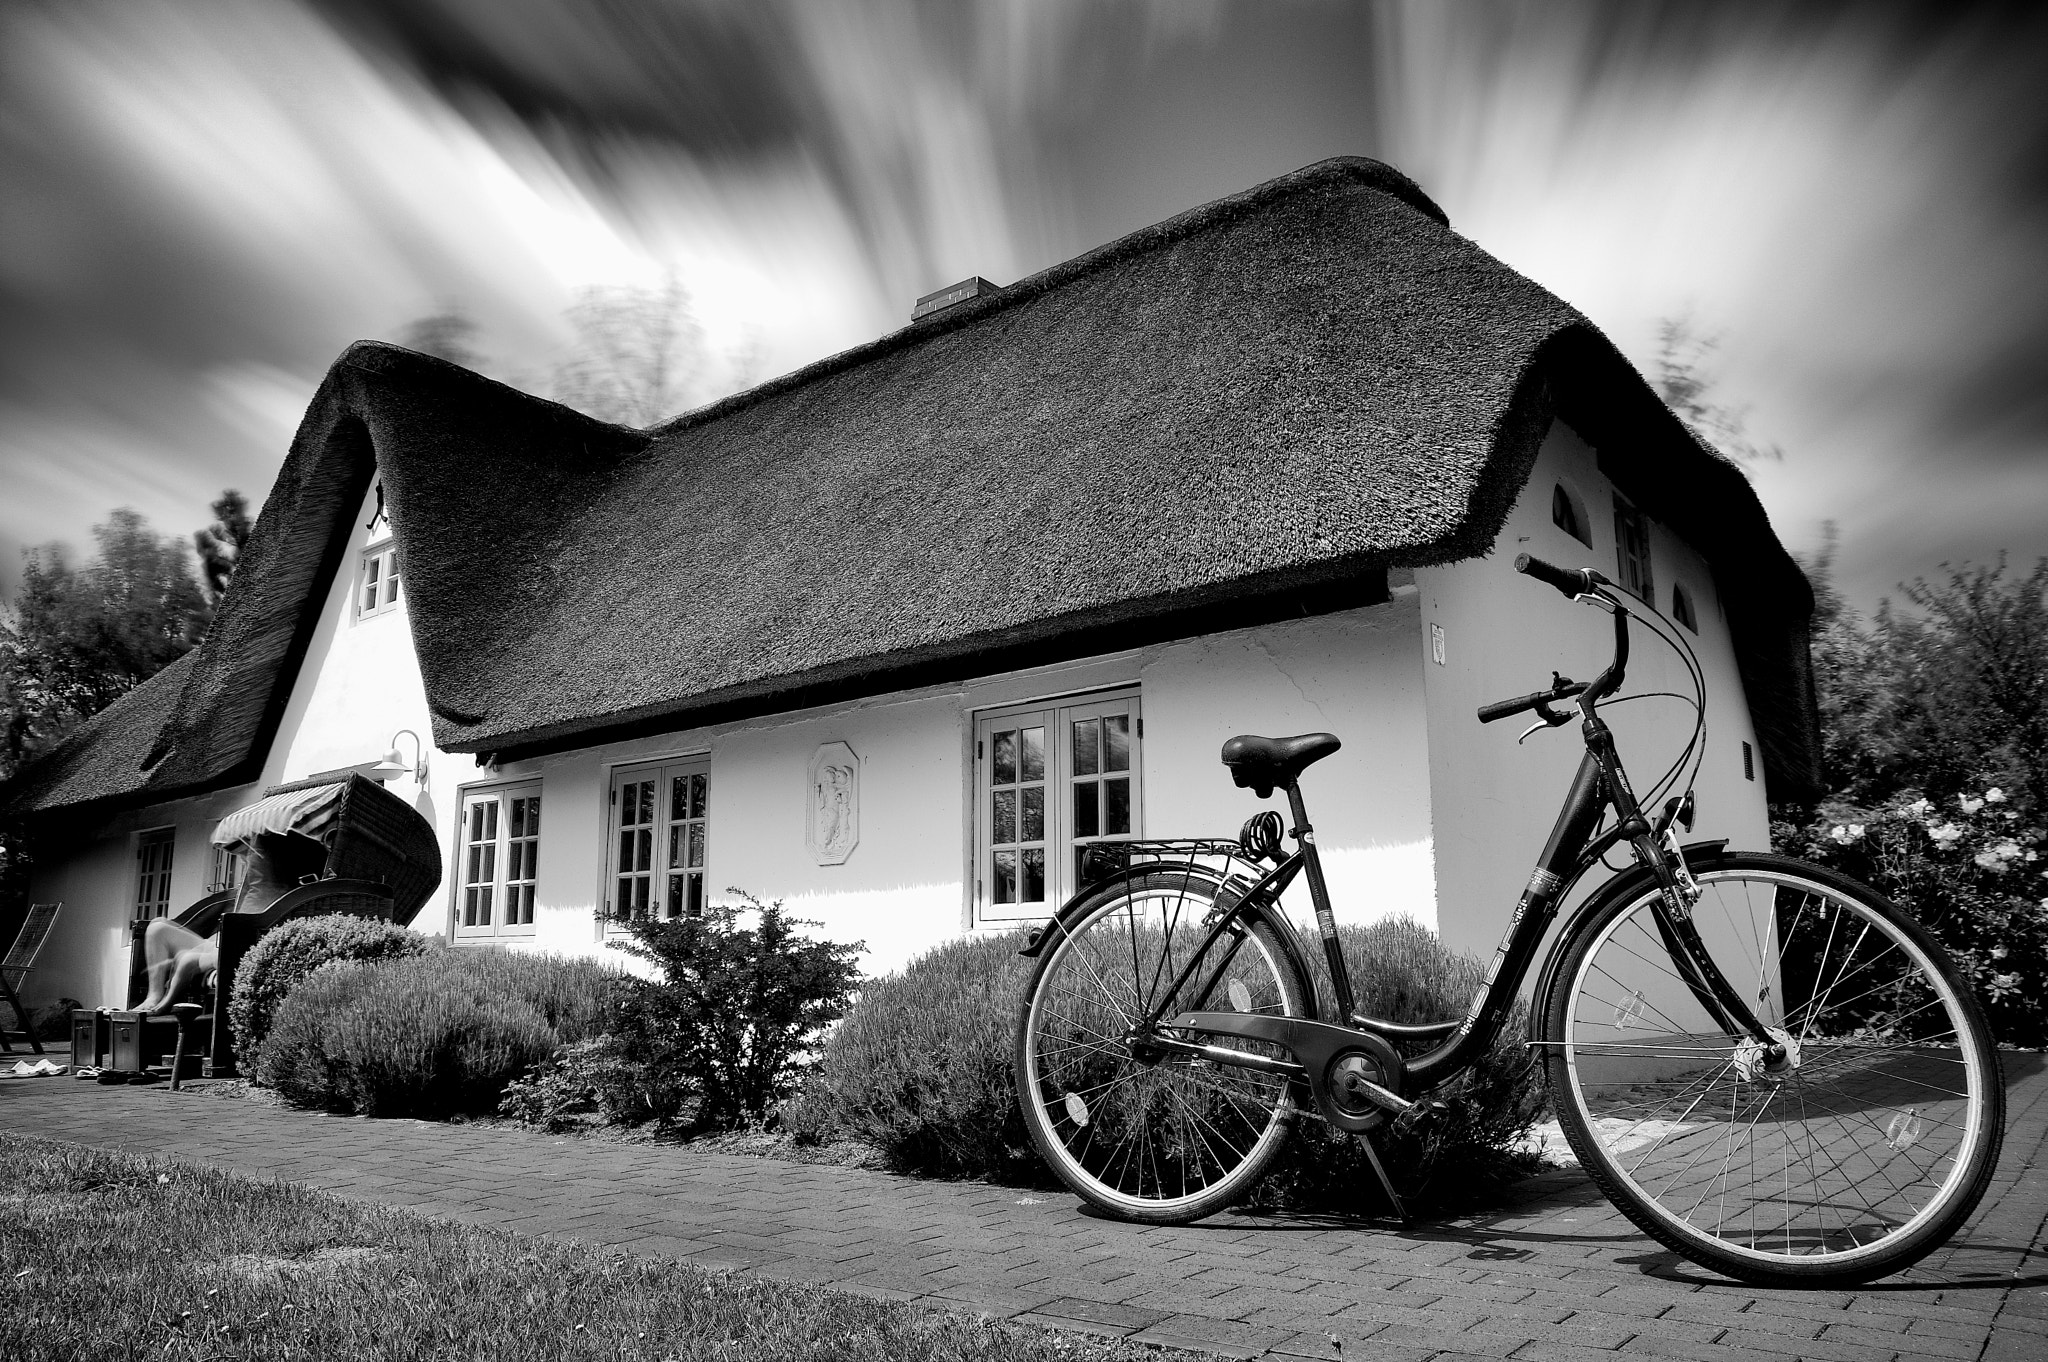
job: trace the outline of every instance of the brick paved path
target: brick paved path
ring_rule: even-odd
[[[1071,1196],[645,1146],[556,1138],[510,1130],[329,1117],[154,1088],[106,1088],[65,1078],[0,1082],[0,1130],[180,1158],[433,1215],[870,1294],[1095,1330],[1234,1355],[1352,1359],[1609,1359],[1638,1355],[1709,1358],[2048,1360],[2048,1074],[2039,1055],[2009,1054],[2010,1128],[1997,1182],[1966,1232],[1907,1275],[1853,1291],[1768,1291],[1725,1282],[1673,1257],[1632,1229],[1573,1171],[1533,1179],[1513,1210],[1403,1230],[1374,1222],[1223,1215],[1191,1228],[1143,1228],[1090,1217]]]

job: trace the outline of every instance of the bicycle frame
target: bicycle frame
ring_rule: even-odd
[[[1396,1060],[1398,1087],[1426,1092],[1470,1065],[1497,1038],[1549,927],[1571,888],[1615,846],[1625,840],[1662,891],[1653,913],[1678,975],[1732,1039],[1745,1036],[1774,1051],[1778,1043],[1713,963],[1690,920],[1690,872],[1669,829],[1669,819],[1655,829],[1643,816],[1607,725],[1596,715],[1598,701],[1620,686],[1629,649],[1625,611],[1607,600],[1615,619],[1616,659],[1579,697],[1586,751],[1545,846],[1513,911],[1481,988],[1464,1017],[1445,1033],[1446,1025],[1404,1026],[1359,1015],[1342,953],[1330,896],[1298,781],[1286,784],[1298,849],[1278,861],[1213,922],[1186,965],[1160,996],[1170,1001],[1143,1023],[1268,1041],[1288,1049],[1319,1093],[1326,1063],[1350,1041],[1445,1038],[1412,1060]],[[1226,931],[1237,936],[1193,998],[1206,999],[1244,937],[1239,921],[1256,909],[1291,936],[1294,929],[1276,909],[1281,893],[1305,872],[1341,1026],[1254,1014],[1191,1012],[1166,1020],[1198,964]],[[1161,1047],[1247,1068],[1296,1071],[1279,1060],[1159,1037]],[[1411,1105],[1383,1087],[1373,1099],[1392,1111]],[[1595,834],[1610,806],[1616,819],[1606,831]]]

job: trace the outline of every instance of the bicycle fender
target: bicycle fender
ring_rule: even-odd
[[[1033,959],[1069,932],[1069,925],[1081,912],[1085,901],[1093,900],[1104,887],[1127,883],[1159,871],[1160,867],[1136,867],[1092,882],[1069,898],[1051,918],[1032,933],[1018,954]],[[1243,919],[1261,919],[1274,928],[1272,935],[1303,988],[1303,1002],[1309,1017],[1320,1017],[1321,1011],[1315,976],[1301,950],[1299,941],[1290,924],[1269,905],[1254,904],[1244,910]],[[1214,889],[1223,888],[1223,878],[1207,867],[1195,866],[1192,872]],[[1170,868],[1176,873],[1188,873],[1188,867],[1177,864]]]
[[[1616,899],[1635,895],[1656,884],[1654,876],[1641,866],[1633,866],[1608,880],[1573,911],[1554,941],[1537,976],[1527,1020],[1527,1041],[1538,1045],[1546,1039],[1543,1032],[1557,973],[1566,947],[1578,923],[1603,909]],[[1720,854],[1728,846],[1728,839],[1710,839],[1681,845],[1688,866]]]

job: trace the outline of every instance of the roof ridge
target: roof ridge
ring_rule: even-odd
[[[1154,250],[1230,224],[1271,202],[1346,179],[1395,199],[1449,231],[1448,215],[1410,178],[1388,163],[1361,156],[1340,156],[1325,159],[1234,194],[1196,206],[1160,222],[1143,227],[1007,285],[912,322],[896,330],[644,428],[649,437],[666,438],[860,365],[952,332],[1080,278],[1091,275],[1142,252]]]

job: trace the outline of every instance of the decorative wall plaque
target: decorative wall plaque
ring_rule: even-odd
[[[859,841],[859,760],[847,743],[835,742],[820,746],[808,765],[806,842],[818,865],[840,865],[848,859]]]

